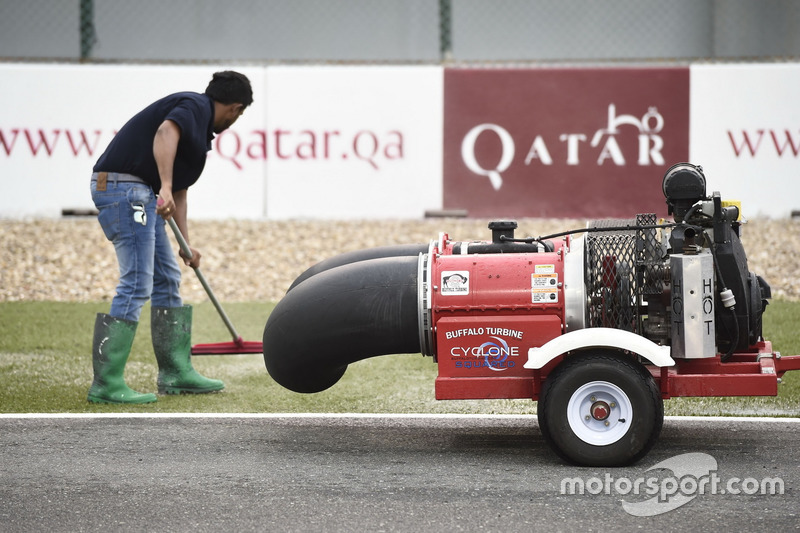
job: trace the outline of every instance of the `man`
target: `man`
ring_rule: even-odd
[[[105,236],[114,244],[119,265],[120,279],[108,314],[97,314],[93,340],[93,381],[88,394],[88,401],[98,403],[149,403],[157,400],[156,394],[135,392],[126,385],[123,375],[143,305],[151,299],[151,332],[158,368],[158,392],[164,394],[216,392],[224,388],[223,382],[201,376],[191,365],[191,307],[183,305],[179,291],[181,273],[165,229],[165,220],[172,216],[188,243],[187,212],[187,189],[200,178],[213,137],[231,126],[253,101],[250,81],[237,71],[215,72],[204,94],[185,92],[169,95],[155,102],[134,116],[121,128],[93,168],[91,192]],[[191,260],[180,253],[187,266],[198,267],[202,255],[191,247]]]

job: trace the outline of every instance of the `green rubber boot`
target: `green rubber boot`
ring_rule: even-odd
[[[157,395],[150,393],[139,393],[129,388],[124,380],[124,369],[130,352],[138,322],[119,319],[103,313],[97,315],[94,331],[93,342],[93,364],[94,378],[88,394],[88,401],[95,403],[126,404],[139,404],[157,402]]]
[[[160,394],[172,394],[191,393],[195,394],[215,392],[224,389],[224,384],[221,380],[210,379],[203,376],[194,369],[191,362],[191,338],[192,306],[187,306],[171,308],[159,307],[151,307],[151,329],[154,350],[159,367],[158,382],[158,390]]]

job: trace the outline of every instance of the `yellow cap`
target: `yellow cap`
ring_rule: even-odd
[[[738,216],[737,221],[742,221],[742,208],[741,201],[737,200],[722,200],[721,203],[722,207],[736,206],[738,209]]]

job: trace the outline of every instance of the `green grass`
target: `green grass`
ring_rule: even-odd
[[[226,391],[209,395],[160,396],[157,403],[139,406],[114,406],[89,404],[85,398],[92,378],[91,357],[91,338],[95,314],[109,310],[106,303],[4,302],[0,310],[0,413],[177,412],[263,413],[331,412],[350,413],[492,413],[525,414],[535,413],[535,402],[524,400],[435,401],[434,385],[437,369],[432,359],[415,354],[378,357],[352,364],[340,382],[327,391],[311,395],[293,393],[276,384],[267,372],[261,355],[195,356],[192,361],[200,373],[226,381]],[[676,398],[665,402],[666,415],[765,415],[800,416],[800,375],[799,371],[787,373],[776,397],[750,398]],[[800,354],[800,302],[774,301],[765,315],[765,335],[783,355]],[[149,306],[145,306],[126,372],[126,379],[131,387],[142,392],[155,392],[157,372],[149,333]],[[243,339],[260,341],[264,325],[273,305],[266,303],[230,303],[224,307]],[[230,335],[210,303],[201,303],[194,307],[193,343],[231,341]]]

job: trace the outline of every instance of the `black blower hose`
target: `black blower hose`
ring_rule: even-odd
[[[317,273],[294,287],[276,306],[268,318],[263,335],[263,349],[266,368],[274,380],[285,388],[301,393],[320,392],[334,385],[343,375],[348,364],[374,356],[420,352],[417,284],[418,256],[403,256],[372,259],[346,264]]]
[[[416,257],[421,253],[427,253],[430,244],[405,244],[403,245],[393,245],[357,250],[341,254],[324,260],[312,266],[298,276],[288,289],[290,291],[299,284],[305,280],[321,272],[343,265],[371,259],[387,257],[408,256],[412,256]]]

